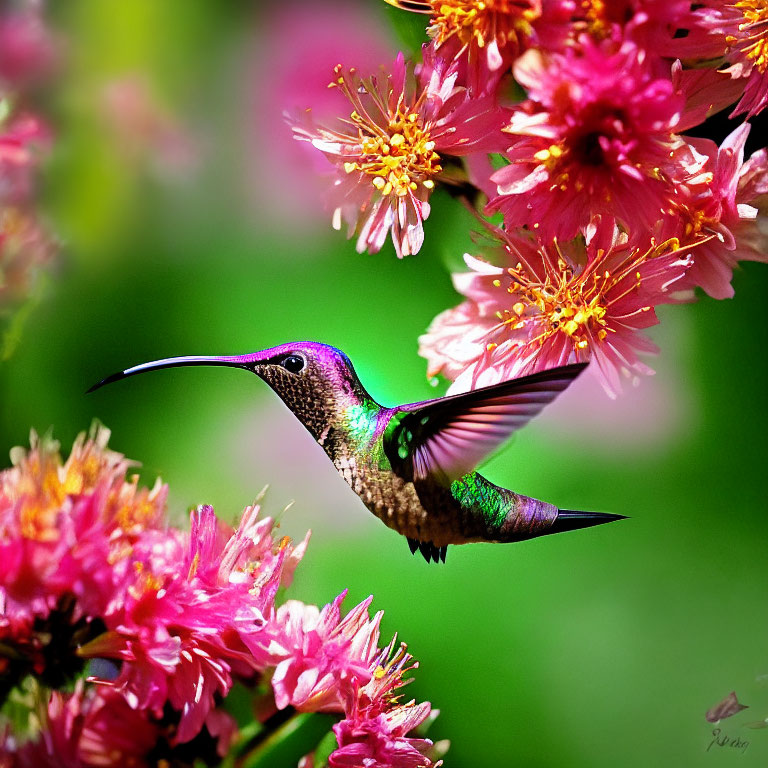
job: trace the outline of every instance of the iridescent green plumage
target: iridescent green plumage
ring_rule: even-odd
[[[477,472],[471,472],[452,483],[450,488],[453,498],[459,503],[461,507],[476,510],[483,518],[490,527],[500,528],[509,511],[503,503],[501,495],[496,487],[491,484]]]
[[[514,431],[529,421],[582,371],[585,365],[566,366],[462,394],[389,408],[378,405],[362,386],[347,355],[331,346],[301,341],[242,356],[170,358],[136,366],[108,378],[94,387],[151,369],[193,365],[219,365],[244,368],[258,375],[275,391],[321,445],[342,477],[355,491],[369,510],[388,526],[407,537],[412,551],[419,549],[427,560],[445,560],[447,545],[481,541],[508,542],[609,522],[622,516],[568,511],[495,485],[475,471],[475,467]]]

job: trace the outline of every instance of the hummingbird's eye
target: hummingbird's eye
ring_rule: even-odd
[[[291,373],[298,373],[304,369],[306,362],[304,358],[298,355],[287,355],[282,362],[282,366]]]

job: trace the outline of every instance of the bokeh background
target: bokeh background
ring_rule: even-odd
[[[172,355],[241,353],[292,340],[322,340],[345,349],[374,397],[386,404],[426,399],[445,391],[428,383],[416,340],[436,313],[458,302],[447,272],[469,247],[469,221],[455,202],[436,193],[422,253],[398,263],[389,244],[380,255],[361,255],[331,227],[322,208],[315,160],[290,140],[283,109],[333,108],[324,89],[334,62],[372,64],[420,44],[422,23],[372,0],[266,3],[195,0],[70,0],[52,5],[49,18],[61,41],[60,63],[42,104],[56,137],[40,186],[44,206],[62,251],[11,357],[0,364],[0,451],[28,442],[29,429],[52,430],[65,450],[95,416],[113,430],[112,447],[142,462],[142,478],[150,485],[158,475],[171,485],[170,506],[179,520],[203,501],[231,520],[269,483],[266,506],[290,536],[314,530],[310,548],[292,587],[293,597],[322,604],[349,587],[349,606],[371,593],[384,613],[384,637],[396,632],[422,664],[408,693],[442,710],[429,736],[453,741],[446,766],[590,767],[768,765],[768,730],[745,727],[768,716],[768,632],[766,376],[768,267],[749,263],[735,274],[735,300],[660,307],[661,325],[651,334],[662,349],[656,375],[612,402],[588,378],[517,436],[483,470],[494,482],[569,508],[617,512],[632,518],[620,524],[513,545],[453,547],[442,567],[410,556],[406,542],[369,515],[298,422],[260,381],[239,371],[201,368],[164,371],[84,395],[90,384],[131,364]],[[722,734],[750,741],[745,751],[711,745],[713,728],[703,714],[733,689],[750,709],[720,724]]]

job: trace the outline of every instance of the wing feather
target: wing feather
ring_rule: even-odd
[[[587,364],[571,364],[457,395],[404,405],[395,410],[392,422],[394,427],[385,434],[384,448],[393,466],[406,476],[422,480],[432,474],[451,481],[471,471],[509,437],[533,418],[583,371]]]

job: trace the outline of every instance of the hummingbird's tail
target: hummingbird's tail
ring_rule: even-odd
[[[585,528],[627,518],[623,515],[608,513],[603,513],[579,511],[559,509],[556,518],[548,529],[542,532],[544,534],[552,534]]]

